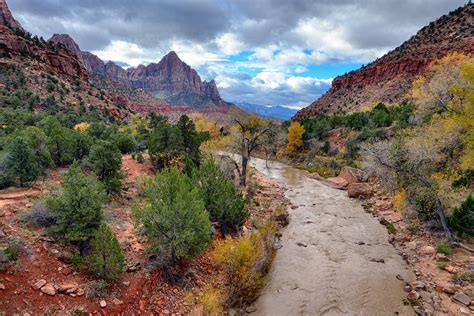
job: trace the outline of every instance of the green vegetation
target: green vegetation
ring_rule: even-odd
[[[197,189],[191,182],[187,176],[175,168],[163,171],[150,180],[146,182],[143,188],[144,202],[135,208],[134,213],[137,222],[143,225],[143,233],[151,240],[152,244],[150,251],[158,254],[162,264],[167,272],[167,277],[170,281],[175,279],[171,269],[176,264],[183,259],[191,259],[207,249],[211,241],[211,225],[208,213]]]
[[[68,241],[78,245],[82,253],[88,243],[95,235],[96,231],[99,227],[102,219],[102,204],[105,200],[105,192],[102,186],[94,176],[85,175],[77,162],[74,162],[63,178],[63,189],[61,194],[56,197],[51,197],[48,201],[48,207],[58,215],[57,221],[51,228],[53,232],[62,236]]]
[[[125,269],[125,260],[117,239],[111,230],[106,224],[102,224],[97,231],[91,243],[91,250],[87,257],[86,262],[88,271],[93,275],[106,280],[113,280],[118,278]]]
[[[448,256],[452,254],[453,252],[453,250],[446,241],[443,241],[439,243],[437,247],[437,252]]]
[[[120,171],[122,163],[122,159],[121,154],[118,148],[115,144],[105,141],[99,141],[92,147],[88,158],[92,168],[99,180],[103,182],[108,192],[120,192],[122,175]]]
[[[469,237],[474,236],[474,197],[471,195],[469,195],[466,200],[462,203],[460,207],[455,208],[452,214],[448,219],[449,223],[453,229],[460,233],[468,236]]]
[[[6,169],[6,174],[10,176],[12,180],[18,180],[21,187],[25,182],[29,182],[34,180],[40,175],[40,170],[37,162],[35,153],[31,147],[27,143],[24,139],[20,137],[16,137],[10,144],[5,163]]]
[[[245,202],[241,192],[225,175],[213,159],[209,159],[198,168],[194,169],[192,177],[195,184],[199,189],[201,198],[204,200],[206,210],[208,211],[211,221],[219,223],[222,232],[225,233],[232,229],[238,231],[248,217],[248,213],[245,208]]]

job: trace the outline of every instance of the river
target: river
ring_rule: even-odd
[[[308,173],[277,162],[270,162],[268,169],[264,160],[252,158],[251,166],[287,188],[286,196],[296,208],[290,210],[290,224],[282,230],[281,244],[267,278],[267,283],[255,305],[257,310],[253,315],[413,315],[412,307],[402,304],[405,297],[404,283],[395,277],[399,274],[406,278],[411,276],[404,261],[388,241],[388,234],[385,227],[380,224],[376,218],[365,212],[358,200],[348,198],[347,192],[327,187],[320,182],[308,177]]]

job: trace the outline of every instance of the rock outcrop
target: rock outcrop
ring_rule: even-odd
[[[405,101],[413,81],[424,71],[431,61],[442,57],[451,52],[461,52],[469,54],[474,54],[474,4],[466,4],[466,5],[444,16],[424,27],[414,36],[397,48],[368,65],[360,69],[334,79],[330,90],[309,106],[299,111],[294,118],[299,119],[321,115],[327,115],[361,111],[373,107],[377,102],[394,103]]]
[[[20,23],[14,19],[7,5],[6,0],[0,0],[0,25],[3,25],[15,30],[18,30],[24,32],[24,30]]]
[[[89,52],[83,52],[70,36],[66,34],[56,34],[48,41],[61,44],[77,57],[89,74],[102,76],[107,79],[114,81],[124,86],[147,91],[157,98],[173,105],[188,106],[196,108],[204,108],[210,106],[222,106],[224,103],[219,94],[215,81],[202,81],[197,72],[188,65],[182,61],[173,50],[166,55],[157,63],[152,63],[148,65],[140,65],[126,70],[111,61],[105,63],[97,56]]]

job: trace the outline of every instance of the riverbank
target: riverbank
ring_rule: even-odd
[[[408,216],[406,209],[398,209],[394,204],[394,198],[390,195],[383,192],[378,185],[374,185],[375,195],[365,203],[366,210],[371,213],[382,222],[389,225],[391,233],[389,239],[415,275],[415,279],[403,279],[408,297],[408,301],[414,308],[415,312],[419,315],[474,315],[474,308],[472,298],[474,294],[474,256],[459,248],[452,249],[443,243],[444,235],[442,231],[429,230]]]

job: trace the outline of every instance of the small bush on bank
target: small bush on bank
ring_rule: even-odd
[[[256,231],[250,234],[237,239],[228,238],[216,246],[213,255],[214,259],[218,265],[223,277],[225,284],[225,296],[223,299],[223,303],[226,308],[237,307],[241,307],[252,303],[257,297],[259,291],[264,284],[264,276],[268,269],[274,256],[275,228],[273,224],[266,224]]]
[[[87,257],[86,262],[88,271],[93,275],[108,281],[116,279],[125,271],[125,259],[117,239],[111,230],[106,224],[102,224],[96,233],[93,240],[91,242],[91,251]]]
[[[38,226],[47,228],[50,227],[56,223],[58,217],[57,213],[50,209],[45,201],[41,201],[35,204],[34,204],[30,212],[24,218],[25,222],[29,225]]]
[[[211,221],[215,221],[219,223],[223,233],[227,233],[231,229],[239,230],[242,226],[249,215],[245,207],[245,202],[241,192],[225,175],[214,161],[210,159],[203,164],[199,169],[194,169],[192,173],[193,183],[199,188],[201,197],[204,201],[206,209],[209,213]]]

